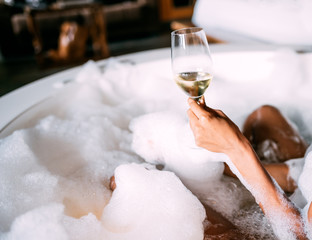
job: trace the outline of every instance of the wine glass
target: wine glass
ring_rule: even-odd
[[[206,36],[202,28],[194,27],[189,28],[185,28],[174,31],[171,34],[171,58],[172,66],[175,82],[192,98],[199,102],[209,85],[212,78],[212,60]]]

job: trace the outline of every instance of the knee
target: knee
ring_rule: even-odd
[[[266,104],[261,106],[257,109],[259,109],[263,111],[277,110],[277,108],[271,105]]]
[[[275,107],[271,105],[263,105],[261,106],[255,110],[255,112],[259,112],[265,114],[271,114],[280,113],[280,111]]]
[[[263,105],[259,107],[250,114],[247,119],[246,122],[250,122],[267,121],[271,121],[271,119],[273,119],[280,118],[282,115],[280,111],[275,107],[271,105]]]
[[[280,111],[275,107],[271,105],[262,105],[256,109],[247,117],[243,126],[243,134],[250,140],[254,137],[252,136],[257,130],[262,131],[264,130],[262,128],[268,125],[276,120],[277,117],[278,119],[281,115]]]

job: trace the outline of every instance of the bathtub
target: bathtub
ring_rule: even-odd
[[[215,108],[222,109],[240,128],[248,114],[258,106],[264,104],[270,104],[275,105],[297,125],[299,131],[306,140],[311,143],[311,133],[312,109],[311,104],[312,98],[310,91],[312,84],[312,57],[310,53],[300,54],[291,49],[264,45],[229,45],[211,45],[212,56],[214,63],[214,78],[205,95],[207,104]],[[34,166],[29,179],[41,177],[36,171],[44,173],[48,180],[42,179],[43,190],[55,189],[59,181],[66,181],[62,188],[65,205],[71,205],[72,200],[81,198],[79,204],[89,211],[88,206],[80,194],[90,188],[88,197],[102,208],[98,201],[107,203],[111,193],[106,193],[107,199],[93,199],[95,191],[102,191],[103,185],[107,186],[107,181],[115,169],[111,167],[108,173],[96,165],[93,173],[86,177],[92,178],[85,180],[83,172],[79,172],[80,164],[84,164],[82,155],[78,154],[70,143],[74,136],[64,136],[66,148],[63,156],[68,156],[67,151],[73,151],[74,157],[79,160],[77,164],[70,161],[64,164],[55,152],[51,152],[58,165],[49,163],[50,154],[43,154],[38,145],[37,138],[45,128],[53,128],[58,131],[57,125],[65,128],[70,126],[62,123],[62,119],[49,116],[51,112],[55,112],[59,106],[70,100],[71,95],[65,95],[60,101],[59,92],[74,93],[77,76],[85,70],[86,64],[41,79],[5,95],[0,98],[0,138],[13,136],[12,141],[21,139],[25,133],[17,130],[26,128],[27,133],[34,131],[37,135],[33,138],[29,135],[25,138],[34,149],[35,155],[34,159],[39,156],[48,160],[39,164],[31,162]],[[95,66],[102,73],[108,73],[111,67],[119,67],[122,71],[124,63],[129,74],[134,67],[139,71],[147,71],[143,74],[132,76],[132,80],[136,81],[136,77],[144,79],[137,85],[135,84],[126,89],[119,89],[117,85],[102,82],[101,89],[109,94],[113,98],[115,93],[109,90],[115,90],[125,99],[120,105],[116,104],[118,97],[114,100],[106,99],[106,105],[103,111],[94,117],[102,117],[100,121],[96,120],[97,125],[107,121],[111,127],[104,128],[103,135],[107,132],[112,134],[112,141],[118,152],[112,151],[110,143],[104,142],[110,155],[119,160],[123,157],[137,162],[141,160],[130,151],[131,134],[127,125],[131,119],[132,115],[126,111],[134,111],[138,115],[166,109],[176,110],[183,114],[187,110],[186,97],[182,91],[176,87],[171,79],[170,56],[170,48],[165,48],[120,56],[115,58],[115,64],[109,59],[89,64],[89,70]],[[223,206],[227,209],[224,215],[229,216],[235,212],[239,214],[231,220],[236,224],[247,226],[253,231],[258,231],[257,226],[266,222],[263,232],[253,232],[263,238],[274,235],[256,204],[245,215],[239,213],[240,200],[243,195],[248,204],[252,199],[245,188],[240,186],[238,181],[215,185],[207,201],[219,211],[224,211]],[[72,132],[83,130],[91,132],[95,138],[82,139],[79,146],[84,147],[84,141],[88,141],[89,151],[93,150],[92,144],[98,144],[97,137],[101,140],[102,133],[93,132],[89,125],[83,125],[91,119],[82,115],[83,120],[73,127]],[[91,208],[93,215],[86,215],[70,212],[65,217],[73,215],[77,232],[84,220],[91,223],[100,218],[100,214],[95,210]],[[35,201],[47,203],[46,196],[53,198],[51,191],[37,196]],[[213,192],[222,192],[223,205],[215,206],[220,200]],[[116,110],[116,115],[111,115],[109,120],[105,117],[106,111]],[[24,169],[7,167],[18,176],[20,170],[23,174]],[[144,91],[132,92],[137,87],[150,90],[151,96]],[[55,218],[62,216],[62,210],[58,206],[55,211],[59,214]],[[44,117],[44,122],[39,123],[39,131],[32,129]],[[90,95],[92,105],[96,101],[98,96]],[[230,199],[227,194],[235,197],[235,205]],[[97,148],[95,152],[101,156],[101,151]],[[56,144],[52,148],[57,150],[60,145]],[[49,211],[53,212],[54,206],[49,206]],[[88,94],[83,96],[81,101],[87,99]],[[112,80],[115,74],[106,76]],[[145,79],[153,81],[149,86]],[[7,227],[0,231],[9,231],[9,225]],[[140,106],[140,98],[145,100]],[[122,114],[123,119],[118,118],[118,114]],[[92,185],[98,188],[93,192]],[[126,83],[128,75],[122,80]],[[16,177],[9,176],[14,182]],[[62,169],[60,165],[65,165],[66,169]],[[47,135],[53,139],[55,135]],[[93,88],[95,94],[98,88]],[[58,136],[58,142],[63,139]],[[17,213],[17,218],[23,222]],[[29,207],[26,202],[25,209]],[[46,147],[52,142],[47,142]],[[30,219],[35,218],[32,214]],[[88,112],[87,108],[83,110]]]
[[[78,66],[43,78],[35,81],[11,92],[5,95],[0,98],[0,110],[1,114],[0,123],[0,138],[7,136],[15,130],[29,126],[33,118],[37,119],[49,112],[49,106],[52,107],[53,103],[53,95],[65,86],[70,84],[82,67]],[[256,44],[249,45],[229,44],[210,45],[210,48],[214,58],[218,57],[222,59],[227,55],[235,58],[235,54],[246,53],[249,55],[262,54],[268,54],[272,51],[277,50],[279,46]],[[165,48],[163,49],[159,49],[125,55],[116,57],[117,60],[124,61],[131,61],[138,64],[146,62],[151,62],[156,60],[170,58],[170,48]],[[101,68],[104,68],[107,60],[102,60],[95,63]]]
[[[30,125],[31,120],[35,118],[37,119],[49,113],[48,106],[53,107],[53,95],[68,84],[72,82],[77,74],[80,70],[82,66],[78,66],[43,78],[35,81],[11,92],[5,95],[0,98],[0,110],[1,114],[0,125],[0,138],[7,136],[17,129],[24,128]],[[122,56],[116,57],[117,60],[124,61],[131,61],[137,63],[165,58],[170,58],[170,49],[158,49],[149,51],[130,54]],[[102,60],[95,63],[101,68],[105,67],[106,60]]]

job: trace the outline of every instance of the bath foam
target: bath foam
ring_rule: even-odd
[[[250,206],[241,207],[241,209],[235,212],[230,219],[243,233],[251,234],[249,235],[254,236],[255,239],[268,240],[278,240],[278,239],[273,230],[270,223],[258,205],[248,205]]]
[[[312,239],[312,222],[308,222],[308,212],[312,199],[311,181],[312,173],[312,156],[311,152],[312,148],[312,145],[310,145],[307,150],[304,157],[304,165],[303,170],[299,178],[298,185],[301,194],[302,194],[305,201],[302,201],[302,206],[300,207],[303,207],[302,214],[303,218],[305,221],[305,228],[309,239]]]
[[[0,141],[1,170],[0,178],[1,186],[1,206],[0,210],[1,232],[6,232],[15,218],[28,211],[50,202],[63,202],[65,206],[65,214],[70,216],[79,217],[90,212],[100,217],[103,208],[107,203],[111,195],[108,189],[109,179],[117,165],[130,162],[142,162],[130,149],[131,133],[122,129],[122,125],[128,125],[120,121],[112,121],[119,109],[112,113],[101,114],[100,104],[103,108],[100,99],[85,96],[96,96],[95,88],[89,87],[89,92],[85,92],[86,88],[80,89],[75,87],[77,93],[67,107],[58,117],[50,116],[40,120],[35,127],[19,131]],[[70,113],[75,110],[75,114]],[[105,112],[105,104],[103,112]]]
[[[214,77],[205,95],[207,104],[211,107],[223,110],[241,129],[247,116],[255,109],[264,104],[270,104],[277,107],[299,126],[300,134],[311,143],[310,124],[312,120],[311,113],[308,104],[312,97],[307,93],[311,86],[310,76],[303,73],[303,59],[293,51],[289,49],[280,49],[277,51],[256,51],[226,52],[213,55],[214,63]],[[260,72],[260,74],[253,74],[256,72]]]
[[[136,64],[130,61],[120,62],[114,58],[110,58],[105,64],[101,72],[94,61],[90,61],[82,67],[76,78],[80,85],[79,90],[71,107],[80,109],[79,114],[81,110],[76,100],[80,102],[85,106],[91,103],[94,107],[96,104],[100,106],[99,113],[106,114],[109,118],[113,117],[114,121],[126,124],[128,119],[150,112],[159,111],[165,109],[180,109],[184,112],[187,108],[187,102],[185,102],[185,95],[177,89],[173,81],[168,77],[168,72],[171,76],[170,60],[166,60],[154,61],[163,71],[157,71],[153,65],[146,63]],[[163,94],[165,89],[169,89],[170,94]],[[70,111],[69,117],[76,114],[75,111]],[[107,108],[104,113],[100,109],[103,109],[103,104]],[[96,108],[92,108],[94,111],[96,114]]]
[[[243,209],[249,208],[250,206],[254,205],[254,198],[247,189],[243,187],[239,180],[224,176],[224,177],[218,180],[211,181],[206,184],[206,188],[201,192],[197,194],[198,198],[203,202],[213,208],[231,221],[236,219],[239,212]],[[240,224],[237,225],[239,228]]]
[[[288,178],[290,178],[298,185],[299,178],[302,172],[305,160],[304,158],[299,158],[295,159],[292,159],[285,162],[287,165],[289,169]]]
[[[131,95],[123,90],[119,91],[128,96],[127,101],[123,101],[123,95],[116,101],[111,101],[107,92],[99,87],[99,83],[108,80],[100,74],[90,80],[95,63],[90,62],[89,66],[82,69],[81,74],[82,78],[79,83],[68,84],[68,92],[71,92],[69,101],[62,102],[62,112],[51,111],[52,118],[47,118],[48,127],[59,124],[64,120],[63,131],[76,131],[71,134],[59,131],[59,140],[64,136],[77,143],[73,145],[86,156],[86,164],[72,172],[65,168],[73,165],[66,163],[66,158],[58,161],[64,166],[56,168],[51,174],[49,167],[43,165],[44,160],[31,157],[31,168],[39,162],[44,178],[51,180],[51,184],[45,185],[43,181],[38,181],[54,192],[49,195],[40,190],[40,196],[36,195],[36,191],[28,192],[36,203],[47,197],[47,201],[62,202],[68,189],[73,188],[73,197],[84,207],[84,186],[96,186],[87,191],[87,197],[94,194],[96,198],[88,198],[96,206],[103,196],[97,198],[98,194],[110,194],[108,188],[108,176],[114,172],[115,167],[122,163],[143,161],[131,148],[132,133],[128,131],[128,124],[131,119],[148,113],[171,110],[184,115],[188,107],[185,94],[174,84],[170,70],[170,58],[162,61],[149,62],[133,66],[141,72],[137,77],[135,85],[146,82],[146,86],[139,95],[135,90]],[[273,52],[272,58],[266,60],[268,64],[266,68],[269,79],[264,79],[265,84],[255,84],[253,72],[249,73],[245,70],[256,63],[252,60],[259,58],[258,52],[254,52],[253,58],[246,62],[237,61],[233,62],[225,60],[230,56],[226,53],[214,66],[228,75],[223,79],[216,74],[205,96],[207,104],[211,107],[222,109],[237,124],[241,126],[247,115],[262,104],[272,104],[284,111],[287,115],[291,114],[299,126],[300,134],[304,136],[308,143],[312,140],[311,134],[312,130],[311,126],[312,118],[311,103],[312,99],[310,94],[311,84],[310,63],[303,61],[299,69],[294,57],[299,57],[311,58],[312,54],[287,54],[277,55]],[[78,219],[67,215],[68,202],[65,201],[64,215],[60,224],[64,225],[68,234],[68,239],[98,239],[103,236],[108,236],[102,233],[101,223],[92,211]],[[247,203],[257,205],[246,200],[244,194],[240,194],[241,186],[237,184],[237,188],[226,185],[233,193],[233,206],[228,206],[227,213],[234,213],[232,218],[242,219],[242,229],[245,221],[249,221],[249,226],[257,226],[261,221],[261,214],[252,219],[254,208],[243,205]],[[5,191],[0,192],[0,202],[7,193],[10,199],[18,198],[18,192],[22,190],[19,185],[11,194]],[[20,143],[6,139],[1,140],[0,145],[8,149]],[[4,219],[0,213],[1,222],[10,227],[13,220],[19,217],[14,215]],[[49,144],[42,139],[42,151],[49,157]],[[0,174],[0,181],[7,183],[16,175],[9,176]],[[263,232],[259,236],[269,236],[272,230],[268,227],[258,229]],[[221,206],[230,204],[229,194],[224,196],[229,198],[224,202],[219,198],[215,198],[210,201],[220,201]],[[97,144],[87,137],[92,126],[96,129],[90,132],[90,138],[95,136],[103,144]],[[9,165],[4,164],[1,151],[0,160],[3,165],[2,172],[11,172]],[[17,157],[12,157],[12,161],[16,161],[16,166],[28,166],[28,163],[22,164],[22,160]],[[1,211],[9,208],[12,202],[4,201],[0,207]],[[231,66],[227,63],[235,64],[236,70],[233,82],[231,76]],[[24,149],[18,154],[28,155],[27,151],[34,151],[27,141],[28,149]],[[122,66],[114,72],[117,80],[123,70]],[[23,205],[19,216],[29,211],[28,207]],[[54,191],[55,181],[60,192],[55,196]],[[245,215],[240,215],[236,209],[246,210]],[[0,229],[0,238],[5,235],[6,230]],[[243,75],[245,82],[234,81]],[[270,74],[269,66],[273,66],[274,74]],[[65,150],[68,145],[63,142]],[[302,75],[302,71],[310,73]],[[233,54],[239,56],[242,52]],[[267,221],[261,222],[267,226]],[[237,196],[243,197],[238,201]],[[76,127],[69,127],[73,123]],[[263,80],[258,77],[259,83]],[[39,209],[36,205],[34,210]],[[138,87],[137,92],[142,88]],[[100,130],[104,126],[104,131]],[[293,109],[297,111],[288,111]]]
[[[103,167],[102,165],[98,164],[95,166],[90,165],[88,169],[85,168],[65,178],[60,176],[58,193],[60,197],[65,208],[64,211],[64,215],[72,217],[78,219],[87,215],[92,214],[98,218],[101,216],[103,209],[109,201],[111,196],[111,192],[108,188],[109,180],[106,178],[103,179],[103,175],[95,171],[95,169]]]
[[[40,159],[41,163],[47,167],[49,171],[60,176],[60,180],[58,188],[58,194],[65,206],[65,214],[75,217],[80,217],[90,212],[99,217],[102,210],[109,200],[111,194],[103,184],[108,188],[108,180],[113,174],[115,168],[122,163],[135,162],[140,162],[137,156],[134,156],[129,147],[131,139],[130,133],[116,126],[107,116],[107,114],[103,115],[97,105],[92,106],[86,101],[87,108],[79,101],[80,109],[76,108],[80,112],[65,120],[62,120],[52,116],[42,119],[36,127],[29,130],[28,141],[35,154]],[[94,113],[96,108],[98,109],[98,114]],[[48,152],[43,149],[49,149]]]
[[[46,204],[55,200],[57,195],[56,193],[58,181],[58,177],[52,174],[44,167],[39,164],[37,159],[28,145],[25,140],[26,131],[20,130],[11,135],[5,139],[0,140],[0,154],[1,158],[0,165],[0,187],[1,191],[0,204],[0,231],[8,231],[10,226],[14,219],[25,212]]]
[[[77,240],[85,240],[89,239],[96,240],[100,240],[105,239],[105,235],[103,227],[101,222],[94,214],[90,213],[88,213],[88,214],[79,218],[79,219],[67,216],[64,216],[62,220],[61,221],[62,224],[66,230],[68,237],[68,239]]]
[[[308,218],[308,211],[311,203],[307,204],[306,205],[302,210],[302,214],[303,218],[305,221],[305,227],[307,234],[308,239],[312,239],[312,221],[309,221]]]
[[[103,211],[103,216],[99,218],[92,213],[83,216],[78,219],[70,216],[63,216],[60,222],[66,230],[69,239],[79,240],[92,239],[96,240],[107,239],[158,239],[163,236],[163,239],[202,239],[203,235],[202,222],[205,216],[205,212],[202,206],[195,196],[181,184],[180,180],[172,173],[155,170],[153,166],[149,164],[126,164],[117,168],[115,174],[115,178],[117,186],[109,203]]]
[[[170,98],[170,95],[162,94],[161,89],[166,89],[174,84],[170,81],[160,73],[155,72],[155,69],[149,69],[152,67],[149,65],[138,65],[130,62],[122,63],[113,58],[111,58],[106,64],[102,78],[105,81],[100,81],[99,84],[100,88],[105,95],[105,99],[113,105],[119,104],[125,101],[131,100],[132,98],[139,99],[149,99],[150,100],[157,96],[159,100],[164,98],[166,99]],[[171,71],[170,64],[165,64],[162,62],[158,62],[163,66],[159,66],[163,69],[163,72]],[[145,74],[150,70],[154,72],[154,75]],[[156,76],[158,80],[156,84],[153,80]]]
[[[236,182],[229,178],[221,178],[223,171],[223,162],[221,166],[219,161],[231,161],[223,154],[217,154],[197,147],[194,142],[194,138],[191,132],[189,125],[182,116],[176,113],[168,112],[158,112],[141,116],[133,120],[130,124],[130,128],[133,132],[133,139],[132,146],[134,150],[147,161],[156,164],[161,164],[165,165],[165,169],[175,172],[186,186],[204,202],[222,214],[237,225],[237,227],[242,230],[264,238],[260,239],[271,239],[274,234],[269,223],[262,226],[263,221],[266,221],[261,210],[253,214],[252,207],[254,203],[254,199],[247,190],[243,188],[239,182]],[[249,224],[249,228],[245,229],[247,221]],[[244,214],[240,213],[242,208],[244,208]],[[257,227],[260,224],[262,228]],[[241,221],[236,220],[241,218]],[[216,165],[217,169],[213,166]]]
[[[272,228],[276,236],[280,239],[297,239],[295,233],[294,220],[295,218],[289,214],[288,215],[278,208],[274,209],[271,205],[268,204],[266,199],[267,197],[264,190],[261,185],[252,186],[245,180],[236,167],[228,157],[226,162],[230,168],[232,172],[236,175],[242,184],[251,192],[258,204],[261,203],[264,210],[266,210],[266,217],[271,225]],[[285,194],[276,181],[272,177],[272,180],[277,190],[277,195],[280,199],[281,204],[281,208],[286,209],[292,209],[296,208],[293,203],[284,199],[283,195]],[[303,222],[298,222],[295,224],[303,224]]]
[[[297,188],[291,196],[289,196],[289,198],[299,209],[303,209],[306,206],[307,202],[302,193],[300,190],[300,188]]]
[[[304,158],[305,160],[303,169],[302,173],[299,178],[299,187],[303,195],[307,201],[308,203],[312,201],[312,188],[310,184],[312,179],[312,145],[310,145],[310,146],[307,150]]]
[[[307,222],[306,224],[306,228],[307,234],[308,239],[312,239],[312,223],[311,222]]]
[[[167,170],[175,172],[183,182],[187,186],[193,191],[199,191],[205,189],[208,183],[221,177],[224,169],[223,161],[226,157],[225,155],[211,152],[196,146],[194,138],[189,125],[184,117],[178,113],[166,112],[156,112],[135,118],[130,124],[130,128],[133,133],[133,139],[132,146],[133,150],[148,162],[155,164],[163,164]]]
[[[67,234],[64,227],[59,223],[62,217],[63,211],[63,207],[61,204],[57,204],[49,204],[29,211],[15,219],[11,227],[11,232],[8,233],[0,237],[0,239],[5,240],[13,240],[17,239],[30,240],[38,240],[42,239],[49,240],[55,239],[62,240],[68,240]]]
[[[81,121],[61,120],[51,116],[44,119],[34,128],[28,130],[27,140],[34,153],[40,160],[41,164],[45,165],[50,171],[63,176],[67,176],[84,167],[87,167],[89,163],[100,163],[104,165],[113,164],[103,161],[107,158],[114,158],[114,155],[124,155],[124,158],[115,160],[115,167],[126,160],[126,151],[129,150],[122,147],[129,145],[124,143],[129,140],[129,133],[114,126],[110,121],[103,118],[91,117],[88,121],[80,120]],[[113,174],[114,166],[110,169],[106,169],[106,176]],[[131,155],[127,159],[135,160]],[[49,148],[49,152],[44,150]],[[106,134],[110,134],[108,138]],[[66,165],[62,164],[66,161]]]
[[[70,102],[66,103],[66,108],[57,117],[53,115],[40,120],[38,124],[33,128],[22,130],[25,134],[25,141],[32,154],[32,158],[36,158],[38,165],[43,166],[47,169],[47,173],[56,175],[58,180],[57,193],[51,201],[64,203],[64,219],[61,223],[70,228],[66,223],[75,225],[79,225],[80,221],[75,218],[80,217],[85,220],[93,219],[90,224],[83,225],[87,228],[94,229],[97,225],[95,220],[98,215],[99,209],[108,202],[110,194],[107,193],[108,179],[113,173],[115,168],[122,163],[133,162],[140,162],[138,156],[133,153],[130,147],[131,135],[126,129],[128,116],[126,114],[136,115],[132,109],[138,103],[126,104],[122,103],[114,106],[108,104],[97,89],[91,85],[82,82],[79,86],[73,86],[75,91]],[[8,234],[13,237],[17,228],[12,228]],[[4,143],[8,140],[4,138],[3,143],[4,149],[8,149]],[[68,236],[70,239],[76,239],[75,234]],[[106,236],[102,229],[100,229],[102,236]],[[28,210],[22,209],[22,213]],[[81,229],[83,233],[87,229]],[[17,187],[15,191],[20,191]],[[54,238],[53,233],[50,237]],[[85,237],[80,239],[89,239]],[[163,106],[155,106],[158,108]],[[52,190],[48,186],[47,189]],[[80,216],[89,213],[88,215]],[[18,161],[15,157],[14,160]]]
[[[103,94],[105,102],[110,105],[122,109],[133,117],[136,117],[148,113],[166,110],[171,110],[185,112],[188,107],[184,94],[181,90],[177,88],[173,80],[172,75],[170,59],[165,59],[154,61],[152,65],[149,62],[137,64],[130,62],[122,63],[113,58],[109,60],[105,66],[102,76],[102,80],[97,83]]]
[[[162,171],[151,169],[147,170],[144,166],[135,164],[120,165],[115,171],[116,188],[113,193],[110,203],[106,207],[103,212],[102,219],[104,228],[108,231],[108,239],[183,239],[187,240],[192,239],[203,239],[203,222],[205,218],[205,210],[199,201],[181,182],[172,172]]]
[[[79,84],[75,89],[71,97],[70,103],[67,103],[66,110],[64,114],[61,118],[68,119],[75,121],[102,121],[103,119],[106,121],[110,121],[113,126],[125,130],[128,128],[129,121],[131,120],[133,114],[135,114],[134,111],[131,112],[121,104],[117,105],[111,105],[107,100],[102,92],[97,85],[85,83],[84,82]],[[140,109],[139,107],[136,109]]]

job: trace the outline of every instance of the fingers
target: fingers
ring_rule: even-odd
[[[191,109],[190,108],[187,112],[189,119],[190,126],[193,131],[195,127],[195,125],[198,120],[197,116],[195,115]]]
[[[219,116],[226,117],[226,116],[223,112],[222,110],[215,110],[216,114],[217,112]]]
[[[191,98],[189,98],[188,101],[190,107],[193,112],[197,117],[198,119],[202,117],[208,117],[206,116],[213,117],[225,116],[224,113],[220,110],[216,110],[206,106],[204,98],[203,99],[202,101],[201,98],[199,103],[198,103],[194,100]]]
[[[190,107],[193,112],[196,116],[198,118],[200,118],[200,116],[204,116],[206,113],[206,111],[194,100],[190,98],[189,97],[188,102]]]

